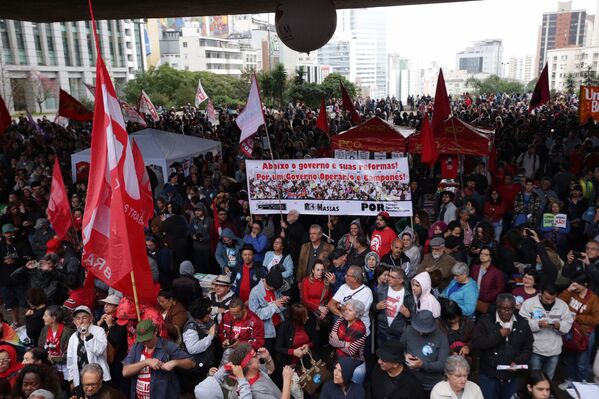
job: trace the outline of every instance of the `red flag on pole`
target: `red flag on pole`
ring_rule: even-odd
[[[59,239],[62,240],[66,235],[72,225],[72,215],[68,196],[64,184],[58,160],[58,158],[55,158],[50,195],[47,211],[48,218]]]
[[[58,115],[79,121],[91,121],[93,118],[93,113],[90,111],[82,104],[73,97],[66,92],[60,88],[59,97],[59,104]]]
[[[12,121],[10,114],[4,101],[2,97],[0,95],[0,135],[4,134],[7,129],[11,125]]]
[[[143,127],[147,127],[146,121],[143,118],[133,107],[123,100],[118,100],[121,107],[125,121],[130,122],[137,123]]]
[[[361,124],[361,119],[358,113],[355,108],[352,100],[347,91],[340,80],[340,86],[342,97],[342,103],[345,110],[350,113],[352,122],[357,125]]]
[[[449,100],[443,75],[442,69],[440,69],[439,72],[434,101],[434,107],[432,119],[432,131],[434,135],[439,135],[443,133],[442,131],[443,127],[442,125],[445,120],[450,116],[451,112]]]
[[[420,143],[422,147],[421,162],[429,166],[433,166],[438,158],[438,152],[436,143],[434,138],[434,134],[431,127],[428,116],[425,112],[423,119],[422,127],[420,133]]]
[[[145,222],[145,226],[149,226],[149,221],[154,215],[154,207],[153,198],[150,180],[148,175],[143,157],[137,143],[133,139],[132,146],[132,150],[136,172],[140,187],[142,206],[141,205],[142,213],[142,218]]]
[[[139,111],[144,115],[149,114],[154,122],[158,121],[159,118],[157,110],[144,90],[142,90],[139,100]]]
[[[91,156],[88,190],[82,228],[83,246],[82,265],[97,277],[112,287],[130,296],[134,295],[132,279],[134,275],[140,300],[147,303],[155,303],[156,299],[151,273],[146,252],[144,234],[144,202],[137,174],[133,153],[116,93],[99,50],[96,65],[96,85],[94,121],[92,131]],[[99,48],[94,19],[92,14],[92,23],[97,48]]]
[[[323,96],[321,103],[321,105],[317,121],[316,123],[316,127],[320,129],[322,131],[327,134],[329,134],[329,127],[326,109],[325,103],[325,99]]]
[[[547,103],[550,99],[550,94],[548,74],[548,65],[547,62],[535,86],[529,105],[528,111],[529,113],[536,108],[541,106]]]
[[[252,137],[256,133],[260,126],[265,125],[265,121],[257,80],[254,73],[252,80],[251,86],[247,102],[245,108],[241,111],[236,120],[236,122],[241,131],[240,140],[240,149],[247,157],[251,157],[253,152],[253,141]]]

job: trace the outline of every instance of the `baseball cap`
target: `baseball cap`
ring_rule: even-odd
[[[73,318],[77,313],[81,312],[85,312],[89,314],[91,317],[92,313],[90,309],[90,308],[84,305],[79,305],[81,306],[76,307],[73,312]]]
[[[115,305],[119,305],[120,301],[120,298],[116,295],[108,295],[107,297],[99,301],[101,303]]]
[[[137,335],[136,342],[141,343],[150,340],[153,336],[156,329],[154,323],[150,320],[143,320],[138,323],[137,328]]]

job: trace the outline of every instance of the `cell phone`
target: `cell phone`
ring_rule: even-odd
[[[581,252],[573,251],[572,252],[573,256],[577,259],[582,259],[583,257],[582,253]]]

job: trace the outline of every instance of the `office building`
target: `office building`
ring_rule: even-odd
[[[503,49],[502,41],[497,39],[490,39],[475,42],[472,46],[457,54],[456,61],[456,69],[465,71],[469,74],[487,73],[497,75],[502,75]]]
[[[6,100],[9,110],[14,111],[28,110],[32,112],[41,111],[36,103],[32,89],[33,84],[32,75],[39,76],[55,88],[42,105],[42,112],[52,112],[58,108],[58,86],[78,99],[90,99],[92,96],[82,83],[95,84],[96,50],[90,21],[50,23],[38,23],[0,19],[0,94]],[[133,78],[136,72],[145,67],[145,51],[142,47],[143,39],[142,21],[124,20],[104,20],[97,23],[102,55],[111,75],[118,94],[128,80]]]

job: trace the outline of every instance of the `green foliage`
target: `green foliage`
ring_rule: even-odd
[[[597,76],[596,72],[592,70],[592,66],[590,64],[585,66],[583,70],[581,71],[581,75],[583,79],[582,82],[585,85],[596,85],[599,83],[599,79]]]
[[[321,86],[327,98],[341,98],[341,93],[340,86],[339,82],[342,82],[348,93],[350,97],[355,98],[358,93],[356,85],[347,80],[345,77],[338,73],[330,73],[322,82]]]
[[[129,81],[124,89],[125,99],[131,104],[136,104],[142,90],[146,92],[156,106],[173,107],[177,108],[188,103],[193,104],[198,80],[200,79],[203,87],[215,106],[226,106],[234,108],[245,105],[249,91],[252,77],[255,72],[249,69],[243,71],[239,78],[231,76],[220,75],[204,71],[199,72],[183,71],[177,70],[168,65],[163,65],[157,68],[153,67],[143,73],[138,72],[135,78]],[[264,104],[268,106],[283,106],[286,102],[300,100],[304,102],[310,107],[319,107],[322,96],[329,98],[341,98],[339,82],[342,81],[352,99],[359,93],[356,86],[338,73],[331,73],[323,80],[322,84],[307,83],[304,78],[305,72],[303,67],[298,67],[294,76],[289,78],[283,65],[279,64],[270,72],[262,71],[256,74]]]
[[[503,79],[496,75],[492,75],[483,80],[477,79],[473,77],[467,79],[466,84],[474,89],[476,93],[480,94],[503,93],[511,94],[514,93],[524,93],[524,86],[520,82],[516,82]]]
[[[525,90],[528,94],[529,93],[533,92],[538,80],[538,78],[535,78],[528,82],[525,88]]]
[[[576,88],[576,82],[573,74],[569,72],[566,76],[565,83],[565,88],[567,93],[571,95],[575,94]]]

